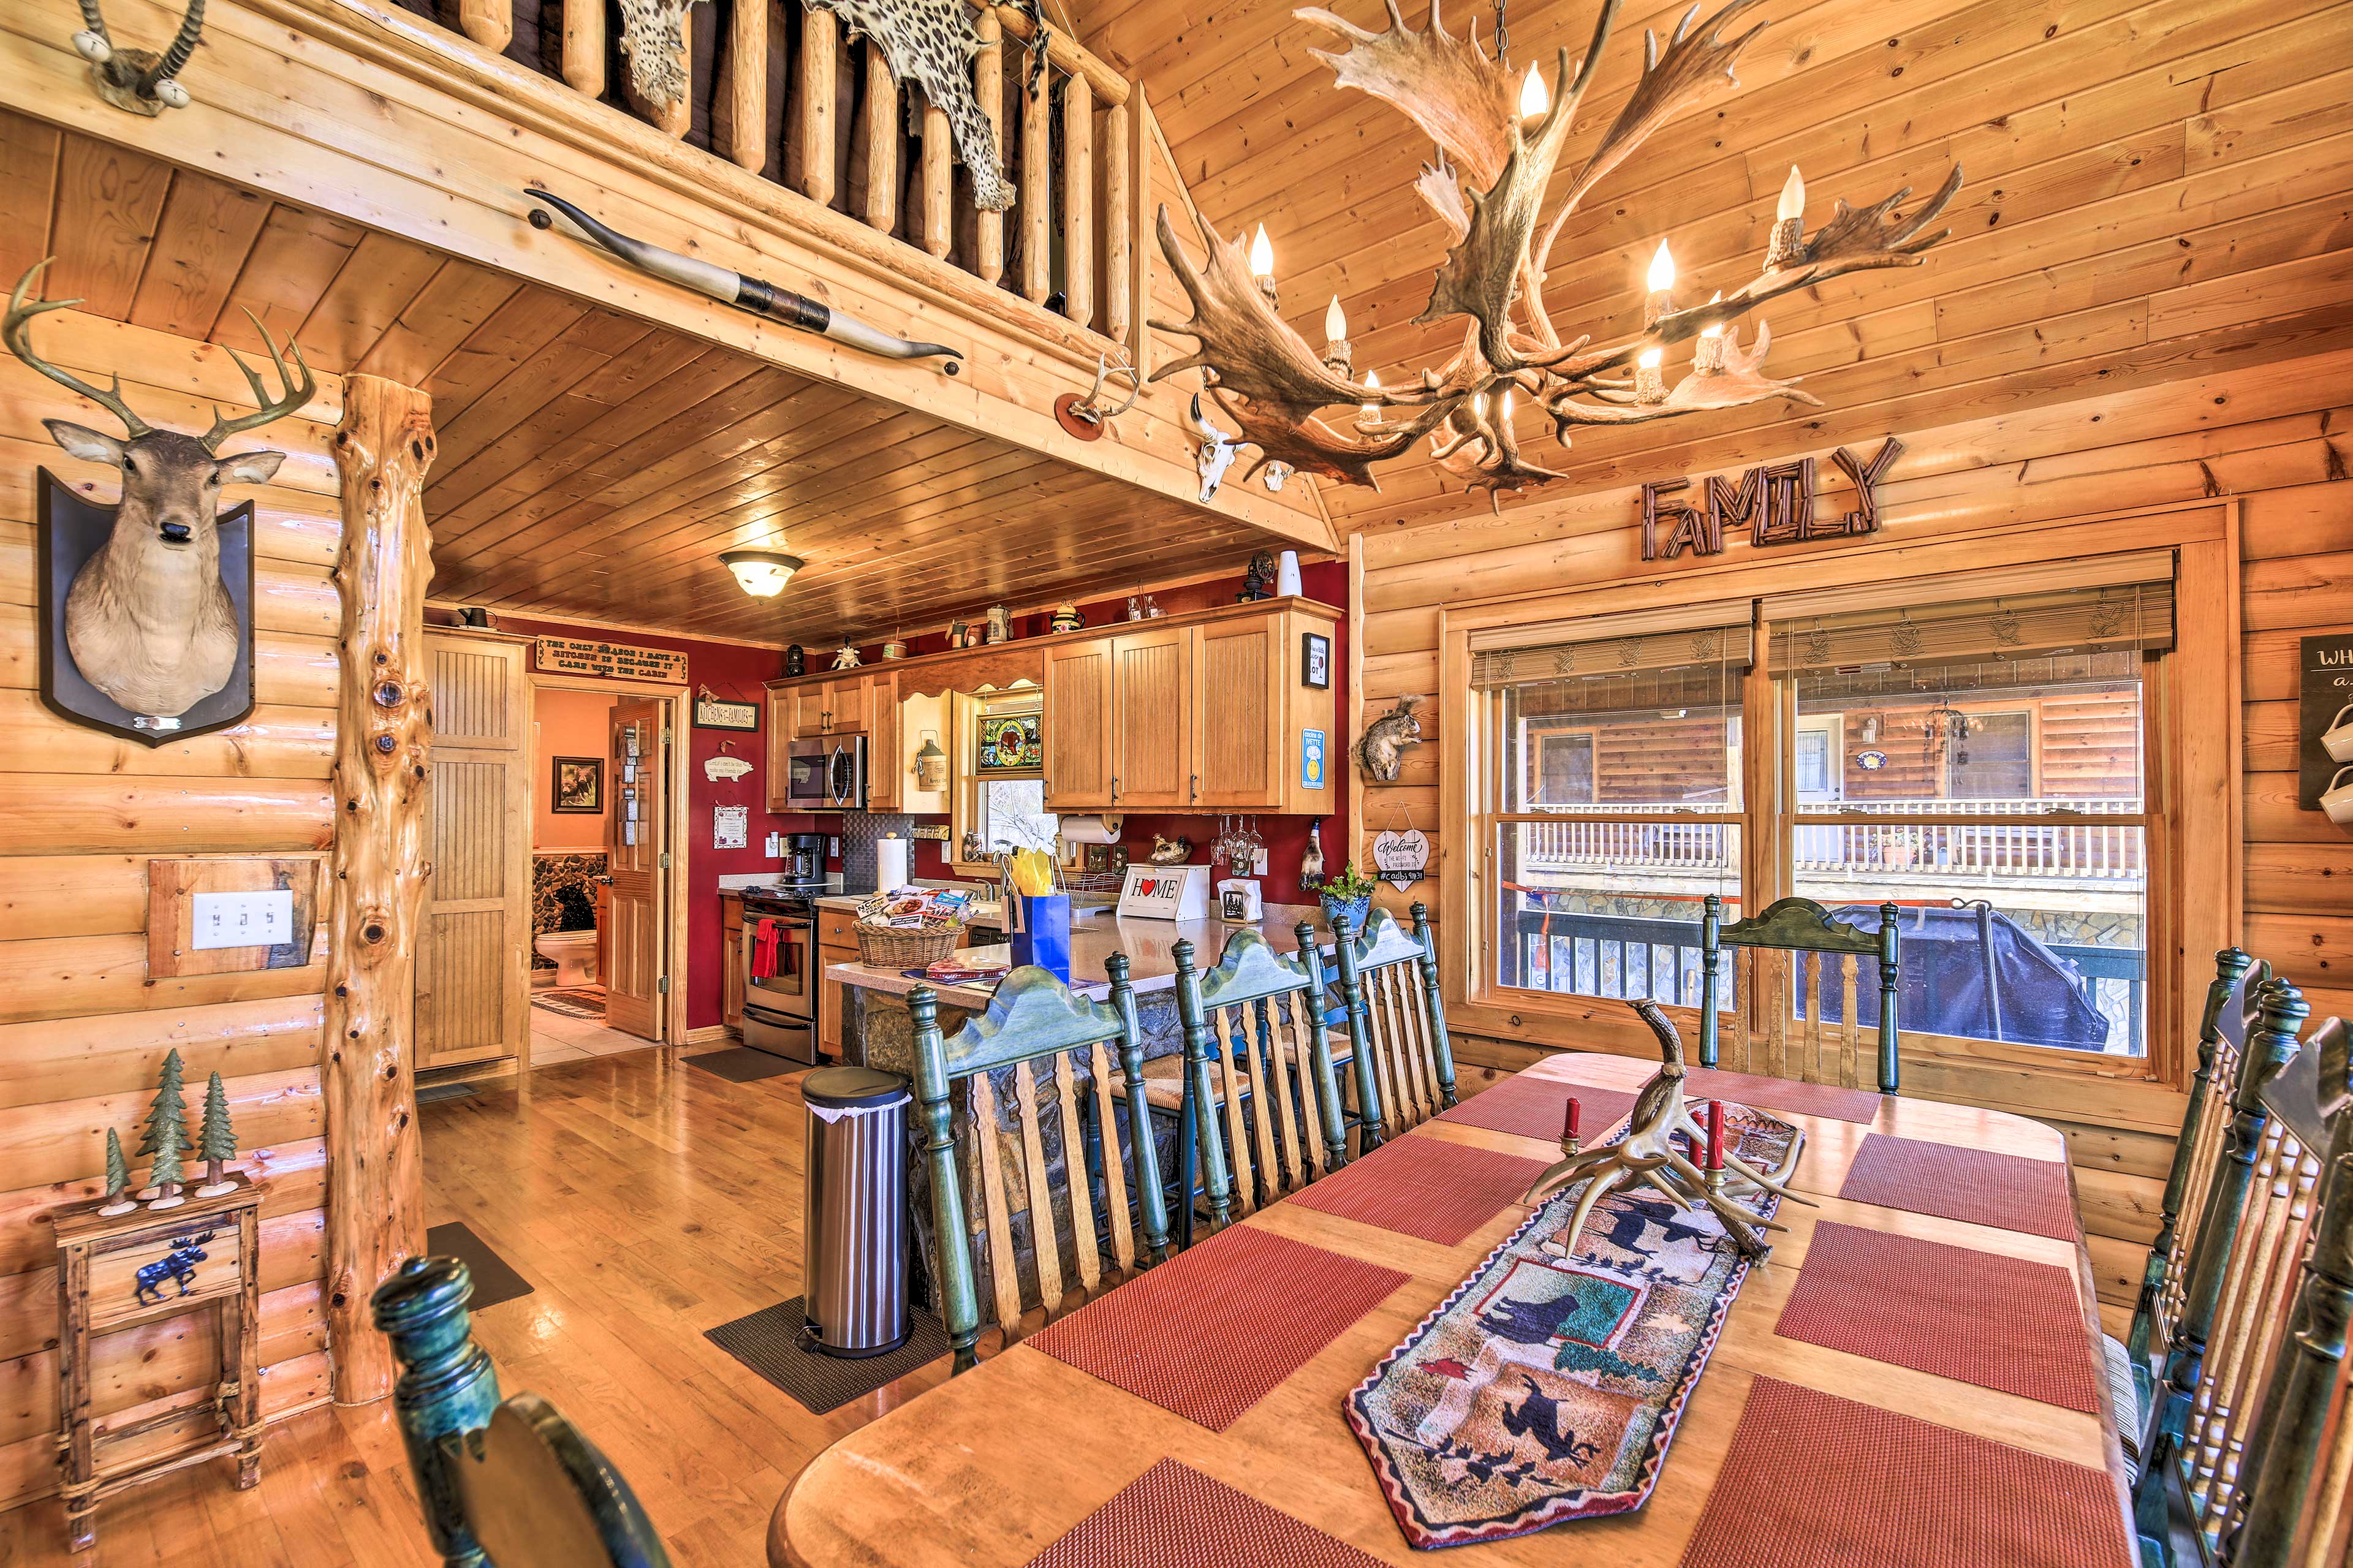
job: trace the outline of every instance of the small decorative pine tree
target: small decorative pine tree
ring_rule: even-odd
[[[233,1184],[227,1180],[226,1163],[236,1154],[237,1145],[221,1074],[216,1069],[209,1075],[197,1146],[198,1156],[207,1163],[206,1184],[196,1191],[199,1197],[216,1196],[233,1189]]]
[[[136,1206],[126,1195],[129,1180],[129,1172],[119,1136],[111,1127],[106,1133],[105,1158],[105,1189],[107,1203],[99,1212],[104,1215],[117,1215],[128,1212]]]
[[[150,1207],[172,1207],[183,1202],[179,1191],[184,1177],[183,1156],[186,1147],[182,1061],[175,1047],[167,1055],[161,1070],[157,1093],[152,1103],[139,1153],[153,1157],[147,1183],[157,1194]]]

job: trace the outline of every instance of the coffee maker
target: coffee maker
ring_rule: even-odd
[[[780,880],[790,885],[818,884],[825,881],[827,835],[816,833],[798,833],[785,835]]]

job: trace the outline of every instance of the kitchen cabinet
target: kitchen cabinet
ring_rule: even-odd
[[[744,1002],[744,942],[742,902],[739,898],[723,897],[723,1023],[740,1033]]]
[[[766,809],[774,814],[792,809],[788,797],[790,746],[797,736],[797,717],[800,703],[800,689],[793,686],[770,686],[766,692],[766,725],[764,775]]]
[[[860,954],[854,931],[855,916],[847,910],[818,909],[816,921],[819,974],[835,963],[858,962]],[[819,1056],[838,1060],[842,1058],[846,988],[839,983],[820,980],[818,989],[817,1027]]]
[[[869,727],[871,678],[863,670],[797,686],[772,689],[791,691],[796,699],[790,731],[795,739],[811,739],[833,734],[864,732]]]
[[[902,809],[909,761],[902,752],[897,679],[893,673],[879,670],[864,681],[864,726],[868,738],[868,811],[894,813]]]
[[[1282,721],[1285,706],[1277,684],[1284,668],[1282,655],[1282,616],[1218,622],[1197,629],[1193,687],[1198,695],[1196,764],[1190,804],[1224,810],[1256,808],[1282,795],[1279,769],[1284,760]]]
[[[1181,626],[1117,636],[1112,638],[1111,806],[1115,809],[1185,810],[1198,804],[1199,775],[1194,747],[1198,627]]]
[[[1103,810],[1112,806],[1112,718],[1113,682],[1112,641],[1106,637],[1049,647],[1046,652],[1042,728],[1044,795],[1046,808],[1059,812]]]

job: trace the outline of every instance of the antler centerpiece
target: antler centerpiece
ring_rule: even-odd
[[[1240,247],[1196,215],[1206,259],[1197,266],[1176,238],[1165,205],[1156,224],[1161,247],[1194,309],[1189,321],[1150,324],[1198,339],[1198,352],[1155,371],[1155,381],[1194,368],[1258,454],[1250,472],[1275,463],[1377,489],[1371,465],[1403,454],[1426,434],[1440,464],[1491,497],[1568,476],[1524,458],[1511,419],[1515,397],[1544,410],[1564,448],[1577,426],[1630,424],[1779,398],[1814,404],[1812,396],[1761,373],[1770,337],[1761,319],[1746,352],[1726,326],[1774,298],[1858,270],[1915,264],[1950,231],[1923,233],[1961,187],[1957,164],[1936,194],[1908,219],[1897,213],[1909,187],[1858,212],[1839,201],[1831,221],[1810,240],[1802,233],[1802,183],[1792,174],[1760,276],[1702,306],[1680,310],[1657,288],[1641,332],[1602,347],[1560,338],[1544,299],[1546,262],[1565,225],[1589,190],[1672,117],[1719,84],[1734,85],[1733,64],[1764,23],[1725,38],[1724,27],[1759,0],[1732,0],[1701,26],[1695,4],[1663,46],[1646,30],[1641,78],[1546,220],[1543,210],[1609,36],[1619,0],[1604,0],[1588,48],[1577,67],[1559,50],[1549,93],[1534,71],[1525,90],[1475,36],[1447,33],[1439,0],[1430,0],[1427,26],[1409,27],[1395,0],[1386,0],[1388,26],[1372,33],[1317,6],[1293,16],[1338,36],[1345,48],[1310,51],[1333,67],[1339,85],[1365,91],[1402,111],[1437,143],[1437,162],[1423,166],[1415,188],[1453,237],[1418,322],[1467,317],[1462,346],[1450,362],[1395,386],[1351,378],[1347,359],[1317,355],[1249,275]],[[1667,349],[1703,337],[1690,373],[1669,389],[1662,368]],[[1332,408],[1354,414],[1341,428],[1324,416]]]

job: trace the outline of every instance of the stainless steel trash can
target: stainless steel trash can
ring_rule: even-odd
[[[906,1253],[909,1082],[904,1077],[862,1067],[836,1067],[812,1072],[802,1081],[807,1116],[805,1193],[804,1342],[827,1353],[851,1358],[877,1355],[899,1348],[909,1334]]]

